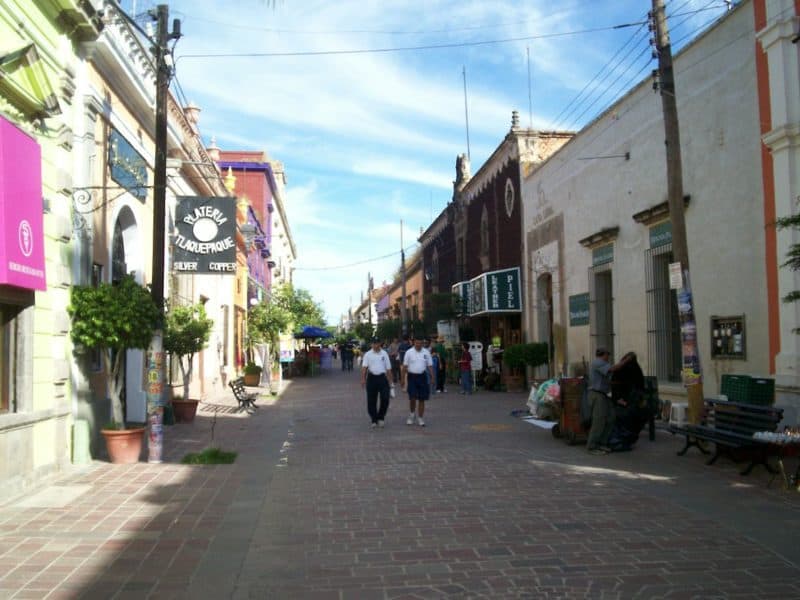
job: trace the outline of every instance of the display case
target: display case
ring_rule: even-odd
[[[712,359],[746,359],[746,342],[745,319],[744,314],[734,316],[710,316],[711,354]]]

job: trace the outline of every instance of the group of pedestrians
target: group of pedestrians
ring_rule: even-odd
[[[361,367],[361,385],[366,389],[367,409],[373,428],[383,428],[390,400],[395,394],[395,386],[398,381],[407,394],[409,402],[409,414],[406,420],[407,425],[425,426],[425,404],[430,398],[432,385],[436,385],[438,372],[434,367],[434,354],[438,354],[438,350],[425,347],[423,338],[414,338],[413,345],[406,338],[400,343],[390,345],[390,353],[383,349],[380,338],[372,338],[371,349],[362,356]]]

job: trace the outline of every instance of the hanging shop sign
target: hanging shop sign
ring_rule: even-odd
[[[118,184],[142,202],[146,200],[148,178],[146,161],[127,140],[124,136],[114,129],[111,129],[108,139],[108,159],[111,178]]]
[[[467,316],[490,313],[522,312],[520,271],[518,267],[485,273],[469,281],[458,283],[452,286],[452,293],[458,295],[462,300],[462,315]]]
[[[0,283],[30,290],[46,290],[42,205],[41,148],[35,141],[6,119],[0,117],[0,216],[3,235],[0,239]]]
[[[236,218],[236,210],[235,199],[228,197],[177,197],[176,232],[173,237],[174,253],[173,270],[179,273],[206,274],[236,274],[236,242],[235,238]]]

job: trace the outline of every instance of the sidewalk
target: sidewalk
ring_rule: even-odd
[[[113,465],[97,462],[33,494],[4,503],[0,512],[0,598],[356,598],[800,598],[800,546],[796,541],[800,494],[784,490],[759,468],[747,477],[738,476],[737,465],[724,460],[708,467],[697,452],[675,457],[682,441],[660,431],[653,443],[644,434],[633,452],[597,457],[509,414],[525,405],[525,395],[481,392],[467,397],[451,392],[434,396],[428,404],[425,428],[404,425],[408,407],[401,393],[392,403],[385,430],[371,430],[357,373],[334,371],[291,381],[280,397],[261,400],[256,414],[232,413],[232,394],[204,404],[194,424],[166,428],[164,464]],[[240,452],[235,465],[191,466],[178,464],[183,454],[213,445]]]

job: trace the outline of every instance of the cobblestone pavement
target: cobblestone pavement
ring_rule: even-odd
[[[0,598],[274,598],[278,599],[579,598],[619,599],[632,598],[800,598],[799,493],[785,490],[759,467],[748,477],[738,475],[738,466],[724,459],[709,467],[695,450],[677,458],[680,440],[660,431],[652,443],[644,435],[633,452],[594,457],[509,414],[525,405],[524,395],[480,392],[466,397],[452,391],[432,397],[426,412],[427,427],[406,426],[407,401],[400,397],[392,401],[385,430],[371,430],[357,374],[334,371],[292,381],[279,398],[263,398],[256,414],[234,413],[228,396],[205,403],[194,424],[167,428],[165,464],[112,465],[97,461],[24,496],[4,501],[0,515]],[[190,466],[177,464],[184,453],[213,445],[240,452],[232,466]],[[212,411],[218,411],[211,441]]]

